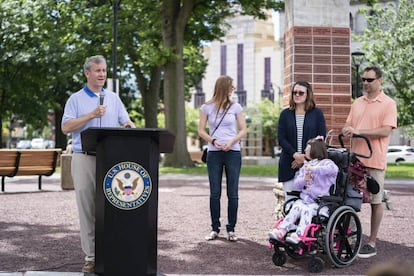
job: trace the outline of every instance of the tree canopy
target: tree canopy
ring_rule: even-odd
[[[384,90],[397,101],[398,115],[398,125],[403,126],[414,124],[414,80],[412,73],[414,70],[414,7],[411,0],[402,0],[383,4],[376,4],[369,10],[364,11],[369,26],[359,38],[361,41],[363,50],[365,51],[368,62],[379,66],[384,72]]]
[[[202,54],[202,43],[222,37],[225,31],[225,18],[240,14],[247,14],[263,18],[265,9],[281,9],[284,4],[276,0],[205,1],[201,0],[122,0],[118,12],[117,70],[121,85],[120,96],[121,96],[135,118],[144,118],[144,127],[158,127],[157,113],[165,108],[165,126],[177,136],[176,149],[167,160],[175,166],[186,166],[191,162],[186,146],[186,137],[184,103],[189,99],[189,90],[202,78],[206,64]],[[85,83],[82,66],[86,57],[97,54],[103,54],[108,60],[108,77],[112,77],[113,17],[112,5],[120,1],[92,0],[84,1],[16,0],[2,0],[0,6],[0,124],[12,115],[17,115],[27,123],[40,126],[45,123],[47,110],[51,108],[55,110],[58,133],[56,144],[59,148],[65,146],[65,138],[60,131],[60,122],[64,105],[70,94],[80,89]],[[137,95],[141,96],[140,100],[135,99]]]
[[[185,110],[184,83],[185,79],[183,57],[184,42],[193,43],[197,46],[201,46],[202,41],[208,41],[222,37],[224,33],[226,24],[225,20],[231,16],[242,15],[251,15],[261,19],[265,17],[265,10],[271,9],[280,10],[284,4],[276,0],[267,1],[263,0],[214,1],[194,0],[161,0],[161,20],[162,40],[164,48],[171,51],[171,57],[167,61],[164,67],[164,94],[166,127],[176,136],[176,141],[174,150],[171,154],[167,154],[164,160],[164,165],[178,167],[191,166],[192,164],[187,148],[187,136],[185,120]]]

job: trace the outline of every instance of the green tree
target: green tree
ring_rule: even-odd
[[[106,35],[99,35],[87,39],[72,30],[78,30],[82,25],[85,33],[96,33],[94,27],[101,30],[99,26],[88,24],[87,19],[95,14],[96,8],[82,5],[84,1],[80,1],[69,7],[67,1],[59,2],[44,0],[33,1],[29,0],[6,0],[1,2],[1,19],[0,47],[1,51],[0,64],[0,118],[9,117],[11,113],[16,114],[28,124],[32,125],[36,129],[42,129],[46,122],[47,109],[55,109],[57,136],[56,146],[62,147],[66,144],[65,138],[60,131],[60,122],[64,104],[70,94],[80,88],[84,81],[82,66],[87,53],[102,53],[103,45],[109,45],[105,41]],[[81,9],[85,16],[78,14]]]
[[[263,139],[265,144],[269,146],[270,153],[274,158],[274,146],[276,145],[277,135],[278,123],[279,115],[282,107],[276,105],[266,98],[259,102],[254,105],[256,107],[260,110],[262,123],[262,127]]]
[[[44,33],[38,31],[37,26],[38,14],[41,12],[33,2],[27,3],[20,1],[2,1],[0,4],[0,126],[3,126],[2,121],[13,117],[17,114],[22,119],[36,125],[46,121],[46,112],[49,101],[45,95],[38,92],[44,83],[44,68],[38,65],[38,56],[42,53],[43,49],[41,43]],[[0,141],[0,148],[3,142]]]
[[[46,111],[50,108],[55,108],[57,136],[57,146],[61,147],[65,145],[66,139],[60,131],[60,123],[64,105],[71,93],[80,89],[85,82],[82,65],[86,57],[95,54],[101,54],[108,58],[108,77],[112,77],[112,61],[110,57],[112,49],[112,11],[108,1],[65,1],[57,2],[45,0],[34,1],[26,0],[6,0],[1,3],[3,14],[2,18],[1,47],[3,59],[0,64],[2,86],[0,91],[1,117],[10,117],[12,111],[17,114],[28,123],[40,129],[46,122]],[[137,86],[141,86],[145,99],[153,100],[154,104],[147,108],[145,126],[151,125],[156,128],[157,108],[158,101],[156,97],[159,93],[160,80],[157,76],[161,70],[161,62],[157,60],[159,69],[153,70],[151,66],[154,62],[154,56],[161,51],[151,49],[151,45],[158,45],[161,37],[159,28],[155,29],[158,33],[158,42],[150,43],[150,31],[145,32],[146,36],[131,36],[129,32],[134,26],[155,25],[150,22],[134,21],[138,16],[130,17],[130,8],[134,1],[128,1],[121,13],[120,32],[122,39],[119,43],[119,62],[118,71],[123,72],[120,77],[121,88],[120,95],[124,101],[133,102],[130,95],[136,95],[135,91],[130,87],[134,80],[139,79]],[[154,88],[156,92],[154,97],[147,97],[145,82],[139,77],[142,75],[149,76],[148,79],[155,83]],[[134,75],[134,70],[135,60],[139,60],[148,66]],[[143,48],[155,54],[145,56]],[[137,46],[140,41],[145,41],[142,47]],[[149,7],[150,2],[139,1]],[[134,52],[127,52],[131,49],[139,49]],[[152,18],[158,18],[153,11]],[[155,122],[146,118],[155,118]],[[129,46],[132,39],[135,43]]]
[[[177,136],[174,150],[171,154],[167,154],[164,163],[167,166],[179,167],[192,165],[192,161],[188,152],[186,139],[187,135],[185,120],[184,72],[183,51],[185,43],[192,43],[196,46],[201,47],[203,41],[210,41],[218,38],[222,36],[225,29],[225,19],[231,16],[235,16],[239,14],[245,14],[252,15],[259,18],[264,18],[265,14],[264,9],[281,9],[284,4],[276,0],[267,1],[263,0],[216,1],[192,0],[161,0],[161,24],[163,43],[164,48],[169,50],[171,54],[165,65],[164,78],[164,95],[166,127]]]
[[[186,114],[186,129],[189,137],[195,140],[199,138],[198,133],[199,112],[199,109],[195,109],[187,106],[185,110]]]
[[[72,25],[71,33],[62,35],[61,44],[68,48],[79,50],[81,61],[77,64],[70,64],[77,69],[76,79],[84,81],[81,65],[87,55],[99,53],[109,57],[113,46],[112,19],[113,15],[110,4],[121,3],[118,12],[118,42],[117,46],[118,58],[117,71],[121,73],[119,77],[121,86],[120,96],[129,107],[129,111],[132,117],[140,120],[137,124],[142,127],[153,128],[159,127],[158,113],[163,111],[163,106],[159,103],[163,95],[162,83],[163,79],[163,67],[171,52],[164,49],[161,40],[161,35],[159,11],[159,2],[150,0],[134,1],[136,0],[114,1],[91,0],[86,2],[68,1],[61,2],[58,6],[58,18],[63,26]],[[185,48],[184,63],[186,67],[186,89],[187,95],[193,79],[201,79],[205,64],[203,57],[197,50],[190,46]],[[109,77],[113,76],[113,60],[108,58],[108,65]],[[140,100],[133,100],[137,94],[134,86],[139,92]],[[75,90],[79,89],[79,84],[74,84]],[[102,30],[98,34],[95,29]],[[79,17],[79,10],[83,11]]]
[[[112,16],[111,1],[99,0],[80,1],[18,0],[2,0],[1,5],[0,78],[0,126],[2,118],[10,118],[12,110],[28,123],[41,126],[46,120],[46,111],[50,108],[55,109],[58,139],[55,144],[60,147],[65,146],[65,138],[60,131],[60,123],[64,105],[70,94],[81,88],[85,81],[82,70],[82,65],[86,57],[95,54],[102,54],[108,58],[108,69],[112,68],[111,52],[112,48]],[[139,110],[143,112],[146,127],[158,127],[157,113],[165,107],[165,126],[178,136],[173,160],[178,160],[173,165],[180,166],[189,164],[190,160],[186,146],[186,137],[184,103],[188,96],[189,88],[202,78],[203,67],[205,63],[200,50],[203,42],[222,37],[224,30],[224,19],[231,15],[250,14],[257,16],[264,16],[262,8],[280,7],[279,1],[249,0],[231,2],[225,1],[181,1],[123,0],[119,9],[118,60],[117,72],[120,72],[121,84],[120,96],[129,103],[136,103],[130,96],[135,94],[135,85],[142,97],[142,106]],[[159,105],[159,98],[163,99],[164,105]],[[113,73],[109,70],[109,78]]]
[[[409,125],[414,123],[414,79],[412,75],[414,67],[414,6],[411,0],[401,0],[396,3],[378,4],[373,6],[371,11],[364,10],[367,19],[369,28],[366,29],[363,35],[359,37],[369,62],[380,66],[385,73],[384,77],[385,81],[384,90],[396,100],[399,115],[398,122],[399,126]]]

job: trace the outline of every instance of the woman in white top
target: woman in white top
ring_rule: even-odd
[[[237,219],[238,201],[238,192],[239,178],[242,161],[240,144],[240,140],[246,135],[247,130],[244,113],[240,104],[231,102],[231,98],[235,88],[232,77],[227,76],[220,76],[215,83],[214,93],[212,98],[201,106],[198,130],[198,135],[208,143],[207,166],[210,185],[210,205],[211,223],[212,231],[204,238],[207,240],[213,240],[217,238],[220,231],[220,204],[222,181],[223,169],[225,171],[226,177],[228,204],[228,222],[226,226],[228,241],[238,241],[234,231]],[[208,121],[209,132],[206,131]]]

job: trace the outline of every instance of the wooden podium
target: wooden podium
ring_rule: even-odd
[[[140,276],[157,274],[157,225],[158,203],[158,181],[160,153],[172,152],[175,138],[168,130],[162,129],[101,128],[89,128],[81,133],[83,151],[96,151],[96,186],[95,259],[95,273],[99,275],[114,276]]]

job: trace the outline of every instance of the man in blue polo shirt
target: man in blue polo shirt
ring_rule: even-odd
[[[89,273],[94,272],[95,266],[95,200],[96,158],[93,152],[86,152],[82,150],[81,136],[81,132],[90,127],[136,127],[130,119],[125,107],[117,94],[102,88],[105,84],[107,75],[107,64],[104,56],[96,55],[88,58],[84,65],[84,73],[88,83],[79,91],[71,95],[66,103],[62,120],[62,132],[65,134],[72,133],[72,148],[73,152],[71,168],[72,176],[74,184],[79,215],[80,225],[81,243],[82,249],[85,254],[85,264],[81,272]]]

